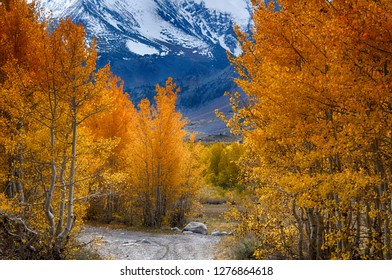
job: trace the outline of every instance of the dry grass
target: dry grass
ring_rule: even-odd
[[[232,222],[226,221],[224,218],[224,213],[228,211],[229,207],[225,204],[203,204],[202,207],[202,215],[203,215],[200,221],[206,224],[208,228],[209,233],[210,233],[215,229],[219,230],[220,231],[225,231],[228,233],[233,232],[235,228],[235,224]]]
[[[199,221],[206,224],[210,235],[214,229],[221,231],[227,231],[225,232],[230,233],[235,230],[236,224],[232,222],[225,220],[224,213],[228,211],[229,207],[225,204],[202,204],[202,210],[203,216]],[[235,240],[234,236],[227,235],[229,236],[223,236],[221,242],[218,243],[214,248],[215,259],[232,259],[231,252],[231,246]]]
[[[231,235],[227,235],[229,236],[224,236],[219,244],[216,245],[214,249],[215,253],[215,259],[223,260],[227,259],[236,260],[246,260],[253,259],[253,253],[255,249],[256,243],[255,238],[249,235],[241,239]],[[224,213],[228,211],[229,207],[225,204],[215,205],[203,204],[202,213],[203,211],[203,217],[200,221],[207,224],[209,234],[215,229],[229,233],[233,232],[237,226],[235,222],[224,220]]]
[[[234,231],[236,227],[236,224],[230,221],[228,221],[224,218],[224,214],[229,210],[229,206],[225,204],[202,204],[198,212],[199,212],[198,216],[192,217],[192,216],[187,219],[190,221],[195,221],[203,223],[207,226],[209,234],[211,234],[213,230],[226,231],[228,234]]]
[[[200,203],[205,204],[222,204],[226,203],[229,199],[229,197],[225,191],[222,188],[206,185],[201,188],[199,199]]]

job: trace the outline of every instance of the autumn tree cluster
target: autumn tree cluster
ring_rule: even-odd
[[[185,222],[193,207],[200,184],[202,169],[200,159],[202,147],[200,143],[195,143],[195,135],[190,135],[189,139],[185,142],[186,134],[184,127],[186,123],[181,114],[175,110],[178,88],[170,77],[164,86],[156,85],[156,94],[153,104],[147,98],[141,101],[137,109],[127,105],[128,99],[124,100],[126,109],[123,113],[116,111],[106,113],[99,117],[91,119],[90,123],[94,130],[109,134],[98,136],[115,137],[121,141],[109,162],[111,176],[109,182],[105,184],[105,192],[110,196],[98,197],[90,207],[89,218],[109,222],[117,219],[132,225],[143,225],[149,227],[160,227],[164,224],[175,226],[182,226]],[[124,181],[129,186],[124,189]],[[116,124],[122,119],[120,126]]]
[[[234,142],[230,144],[220,142],[212,145],[206,149],[206,154],[205,158],[206,164],[205,178],[206,182],[215,186],[228,190],[236,189],[240,188],[240,170],[239,161],[241,157],[244,153],[244,149],[242,145],[238,142]]]
[[[234,132],[243,133],[248,152],[242,172],[244,180],[254,191],[255,198],[232,212],[232,217],[242,222],[237,232],[241,235],[252,233],[259,241],[253,256],[257,258],[339,259],[391,259],[392,202],[391,198],[392,152],[392,2],[388,0],[367,1],[347,0],[338,1],[316,0],[281,0],[274,6],[271,1],[267,8],[263,1],[253,0],[253,31],[249,34],[236,30],[243,53],[231,59],[239,76],[236,81],[248,98],[242,98],[240,93],[233,94],[231,99],[235,115],[228,121]]]
[[[182,223],[192,206],[193,197],[198,187],[198,168],[197,157],[199,146],[191,139],[190,144],[184,140],[185,133],[183,129],[185,122],[175,108],[177,93],[176,85],[169,79],[164,87],[157,86],[157,94],[154,106],[144,99],[137,109],[123,92],[121,81],[112,75],[109,66],[96,68],[97,52],[95,41],[86,39],[83,26],[72,23],[70,19],[53,22],[41,15],[33,3],[28,5],[25,0],[5,0],[0,3],[0,258],[63,258],[72,253],[71,244],[87,213],[101,207],[100,215],[111,215],[117,211],[144,222],[147,226],[160,226],[163,222]]]

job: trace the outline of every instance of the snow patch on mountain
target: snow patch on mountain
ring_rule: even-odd
[[[156,49],[156,48],[143,44],[143,43],[131,40],[128,40],[126,43],[127,48],[132,52],[134,53],[142,56],[147,55],[160,54],[159,50]]]
[[[251,5],[250,5],[249,1],[229,0],[193,0],[199,3],[204,2],[205,6],[209,9],[218,11],[223,13],[227,13],[231,15],[234,19],[235,23],[242,27],[246,27],[249,23],[250,12],[249,14]]]

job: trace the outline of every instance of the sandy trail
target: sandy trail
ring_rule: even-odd
[[[129,231],[121,229],[113,229],[102,227],[94,227],[88,226],[82,230],[78,238],[79,241],[87,243],[95,239],[101,241],[93,243],[89,246],[95,250],[103,259],[126,260],[203,260],[214,259],[215,245],[217,245],[221,239],[220,237],[208,235],[190,234],[163,234],[140,232]]]

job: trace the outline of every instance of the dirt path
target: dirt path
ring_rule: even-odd
[[[82,242],[88,242],[94,239],[101,241],[89,245],[104,259],[125,260],[125,259],[134,260],[159,260],[163,259],[176,260],[205,260],[214,258],[215,246],[222,238],[210,235],[188,234],[162,234],[138,232],[100,227],[86,227],[81,233],[78,239]]]

